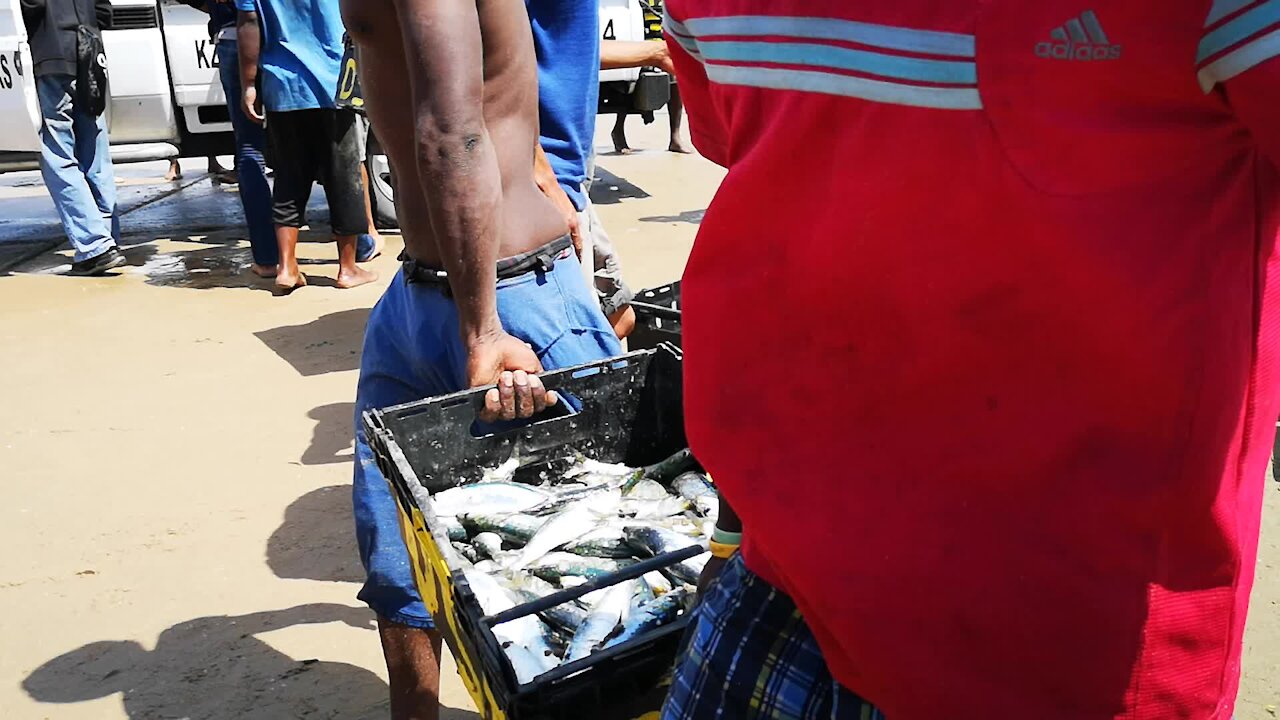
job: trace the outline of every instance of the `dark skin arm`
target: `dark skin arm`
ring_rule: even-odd
[[[239,11],[237,19],[237,37],[239,52],[239,67],[243,94],[242,103],[247,116],[254,122],[261,124],[265,118],[261,102],[257,95],[257,81],[261,43],[261,34],[257,12]]]
[[[414,116],[417,171],[429,210],[431,223],[459,316],[461,338],[468,353],[469,386],[499,385],[487,393],[481,420],[529,417],[557,400],[531,374],[541,372],[542,367],[531,347],[504,331],[496,310],[496,269],[499,241],[496,224],[503,198],[498,159],[484,119],[484,47],[475,0],[395,0],[403,36]]]
[[[727,532],[743,532],[742,522],[725,497],[720,494],[719,499],[719,510],[716,523],[717,527]],[[710,585],[718,576],[728,560],[712,556],[709,560],[700,576],[698,584],[698,594],[704,593]]]

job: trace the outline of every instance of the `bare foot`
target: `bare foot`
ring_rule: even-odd
[[[169,160],[169,168],[164,176],[164,180],[170,182],[183,178],[180,165],[177,160]]]
[[[625,133],[615,128],[611,133],[612,141],[616,152],[620,154],[627,155],[632,153],[632,149],[628,145]]]
[[[278,274],[278,266],[276,265],[267,266],[254,263],[251,266],[251,271],[260,278],[275,278]]]
[[[277,290],[285,293],[289,293],[296,289],[307,285],[307,280],[305,275],[301,273],[295,265],[292,269],[281,267],[275,277],[275,285]]]
[[[668,148],[669,152],[684,154],[693,154],[693,149],[687,146],[684,141],[678,138],[673,138],[670,143]]]
[[[344,268],[340,269],[338,275],[336,283],[339,288],[348,289],[373,282],[378,279],[378,273],[357,267],[348,269]]]

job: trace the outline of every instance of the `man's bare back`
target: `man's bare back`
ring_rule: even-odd
[[[449,23],[455,18],[448,12],[427,22],[428,41],[437,46],[438,53],[452,55],[456,69],[481,74],[483,85],[481,100],[483,119],[497,162],[501,194],[494,223],[499,259],[531,250],[567,233],[563,218],[536,185],[533,176],[534,153],[538,137],[537,70],[529,24],[523,0],[446,0],[429,4],[459,5],[458,12],[472,10],[478,20],[478,34],[469,34]],[[457,83],[461,79],[448,70],[416,81],[409,65],[420,59],[414,47],[406,54],[405,33],[394,0],[344,0],[343,9],[347,29],[360,47],[360,74],[371,121],[394,169],[397,186],[397,210],[408,254],[423,264],[442,268],[442,254],[429,198],[435,195],[444,206],[465,202],[464,193],[486,192],[486,188],[438,187],[425,184],[419,171],[422,148],[414,140],[420,130],[424,86]],[[478,162],[463,150],[449,160],[465,165]],[[439,108],[449,119],[459,108]],[[430,152],[452,152],[447,148],[424,148]]]

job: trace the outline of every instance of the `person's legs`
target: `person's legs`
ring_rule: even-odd
[[[357,504],[356,521],[362,554],[369,577],[361,594],[380,617],[380,626],[394,626],[390,630],[406,642],[382,642],[388,672],[393,720],[415,717],[408,711],[416,709],[418,719],[438,717],[439,655],[422,652],[424,646],[438,642],[438,634],[425,623],[411,625],[426,613],[412,581],[408,557],[399,533],[394,501],[380,473],[370,482],[377,465],[356,472],[365,472],[368,499]],[[398,21],[387,0],[347,0],[343,2],[344,22],[359,46],[360,79],[366,98],[409,97],[406,63]],[[408,103],[370,103],[366,110],[397,177],[397,213],[402,232],[407,240],[430,232],[430,217],[414,164],[414,117]],[[398,555],[389,550],[375,555],[366,555],[366,548],[378,545],[372,532],[359,529],[363,526],[386,528],[379,533],[389,547],[398,547]],[[402,283],[402,275],[393,278],[383,301]],[[367,354],[362,356],[362,378],[369,362]],[[357,427],[357,454],[361,446],[362,429]],[[431,338],[419,338],[422,344],[432,343]],[[366,349],[370,331],[366,329]]]
[[[321,110],[325,137],[321,159],[325,193],[329,205],[332,231],[338,246],[339,266],[337,285],[342,288],[350,288],[376,281],[377,274],[359,267],[357,263],[357,237],[368,232],[367,214],[367,196],[361,178],[360,144],[357,139],[357,119],[355,111],[343,109]]]
[[[355,139],[359,159],[363,198],[366,216],[367,232],[357,236],[357,247],[356,260],[361,263],[370,261],[381,255],[385,247],[385,240],[377,229],[372,207],[370,179],[367,168],[367,142],[369,131],[369,121],[362,115],[355,113]]]
[[[222,167],[216,155],[211,154],[207,156],[207,171],[213,178],[214,182],[218,183],[231,184],[238,182],[238,176],[234,169],[230,169]]]
[[[247,224],[253,259],[253,272],[261,277],[276,277],[279,251],[272,221],[272,192],[266,176],[266,168],[263,154],[267,134],[262,126],[249,120],[240,101],[241,87],[238,69],[238,44],[224,40],[215,47],[219,57],[221,80],[235,137],[235,168],[238,178],[238,191]]]
[[[683,107],[677,83],[673,77],[670,86],[670,95],[668,103],[670,138],[668,151],[685,154],[692,154],[692,149],[684,142],[682,129],[684,116]]]
[[[74,111],[74,129],[77,161],[84,174],[99,213],[105,224],[110,227],[113,240],[118,245],[120,241],[120,227],[117,206],[117,191],[115,183],[113,163],[110,154],[110,143],[105,116],[94,116],[87,112]]]
[[[317,145],[324,142],[324,133],[316,131],[315,124],[320,122],[319,111],[305,110],[289,112],[268,112],[267,125],[276,153],[275,181],[272,194],[273,202],[273,218],[279,256],[275,285],[285,291],[306,285],[306,279],[299,269],[296,257],[296,247],[300,228],[305,222],[305,212],[314,176],[313,158]]]
[[[439,715],[438,687],[442,648],[442,637],[439,632],[398,625],[378,616],[378,627],[390,678],[401,678],[411,676],[421,679],[418,684],[394,682],[390,685],[390,716],[396,720],[435,720]],[[433,692],[422,692],[421,687],[436,688]]]
[[[51,196],[65,231],[74,249],[74,262],[81,262],[104,254],[116,244],[109,214],[104,213],[77,156],[78,144],[76,138],[76,113],[73,107],[74,79],[71,75],[46,75],[37,78],[37,91],[43,118],[41,133],[42,146],[40,158],[42,177]],[[105,165],[107,176],[112,172],[107,151]],[[114,208],[114,181],[111,180],[110,199]]]
[[[661,720],[710,720],[714,718],[753,718],[757,720],[884,720],[883,715],[866,701],[839,685],[830,675],[816,641],[792,600],[747,569],[740,556],[735,555],[701,599],[661,715]]]
[[[628,144],[625,134],[625,124],[627,117],[627,112],[618,112],[616,115],[615,123],[611,133],[611,138],[616,152],[623,154],[630,154],[632,151]]]
[[[370,315],[365,332],[355,410],[355,463],[353,485],[353,511],[358,548],[367,578],[357,597],[376,613],[389,675],[392,717],[398,720],[409,718],[437,718],[438,709],[440,637],[420,596],[401,533],[397,503],[386,480],[377,465],[361,418],[365,411],[458,390],[452,367],[458,361],[451,353],[457,337],[442,337],[442,318],[453,311],[452,304],[435,289],[407,284],[399,272]]]
[[[362,162],[360,168],[367,222],[368,232],[358,238],[357,255],[357,262],[368,262],[381,255],[385,248],[385,239],[377,229],[374,218],[370,193],[371,186],[367,166]]]

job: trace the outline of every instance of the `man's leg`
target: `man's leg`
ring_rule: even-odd
[[[313,127],[320,120],[315,111],[268,112],[267,125],[277,157],[275,181],[273,189],[273,218],[279,258],[275,282],[277,289],[288,291],[306,285],[306,279],[299,269],[296,257],[296,247],[300,228],[305,222],[305,212],[314,177],[312,155],[316,150],[316,143],[323,142],[324,134]]]
[[[684,116],[682,100],[679,93],[678,84],[673,77],[670,87],[670,95],[668,103],[670,138],[668,151],[685,154],[692,154],[692,149],[684,142],[682,129]]]
[[[211,154],[207,156],[207,171],[213,178],[216,183],[233,184],[238,182],[238,175],[232,167],[232,169],[224,168],[220,163],[216,155]]]
[[[430,233],[430,218],[416,170],[413,114],[408,102],[377,103],[375,98],[406,98],[410,96],[402,38],[394,8],[388,0],[347,0],[343,1],[344,23],[359,46],[360,77],[366,98],[371,99],[366,110],[397,179],[397,216],[406,240]],[[369,577],[362,595],[380,599],[374,610],[380,615],[385,659],[388,668],[393,720],[415,717],[432,720],[438,716],[439,669],[439,634],[423,623],[415,623],[421,602],[413,588],[403,593],[396,592],[398,578],[411,577],[406,551],[401,540],[399,557],[403,557],[403,571],[395,553],[369,554]],[[367,482],[368,499],[359,506],[368,510],[357,512],[357,526],[370,525],[396,511],[384,480],[381,489]],[[381,531],[390,547],[390,532],[399,533],[394,513],[389,516],[392,529]],[[371,532],[361,540],[362,550],[378,546]],[[392,280],[384,299],[403,281],[400,275]]]
[[[85,176],[99,213],[110,230],[114,242],[118,245],[120,241],[120,227],[117,206],[117,194],[113,165],[110,154],[110,144],[105,115],[94,116],[86,111],[73,112],[75,119],[75,136],[77,160]]]
[[[366,236],[368,241],[361,237],[357,250],[357,262],[368,262],[381,255],[384,250],[386,241],[377,228],[372,207],[370,177],[366,166],[362,160],[360,168],[368,229]]]
[[[628,144],[625,133],[625,124],[627,117],[627,112],[617,112],[614,126],[611,132],[611,138],[616,152],[623,154],[630,154],[632,151]]]
[[[663,709],[660,720],[710,720],[714,718],[754,718],[758,720],[884,720],[882,713],[837,683],[829,673],[816,641],[790,598],[769,585],[745,567],[740,556],[733,557],[701,599]]]
[[[40,163],[43,180],[51,195],[67,236],[74,248],[74,260],[79,263],[105,253],[115,245],[111,226],[104,220],[93,192],[76,156],[75,122],[73,106],[74,78],[69,75],[49,75],[37,77],[38,96],[43,118],[41,134],[42,146]]]
[[[393,681],[390,686],[390,714],[394,720],[435,720],[439,714],[439,674],[442,652],[442,636],[434,630],[425,630],[396,624],[378,616],[378,627],[390,678],[413,678],[413,682]]]
[[[357,263],[357,237],[368,233],[367,212],[367,196],[361,173],[360,144],[357,139],[357,117],[354,111],[346,109],[328,109],[321,111],[326,138],[322,157],[325,193],[329,205],[332,229],[338,247],[339,265],[337,284],[339,288],[352,288],[375,281],[378,277],[376,273],[359,267]]]
[[[372,207],[370,178],[366,162],[368,158],[367,145],[370,124],[365,116],[356,113],[355,139],[358,150],[362,188],[362,194],[366,216],[367,232],[357,237],[357,247],[356,260],[361,263],[370,261],[381,255],[385,247],[385,240],[377,229]]]
[[[216,45],[220,66],[220,75],[235,138],[235,168],[238,180],[238,191],[247,224],[253,259],[252,271],[260,277],[276,277],[279,251],[272,221],[271,188],[267,179],[263,151],[266,141],[265,131],[262,126],[250,121],[244,113],[241,97],[241,87],[238,69],[238,43],[224,40]]]
[[[362,413],[368,410],[453,391],[461,387],[451,380],[457,357],[448,349],[459,342],[456,333],[441,332],[439,326],[453,327],[447,315],[454,314],[453,305],[436,290],[407,284],[398,272],[371,314],[366,328],[357,393],[355,420],[356,454],[353,488],[353,510],[358,545],[367,579],[358,596],[378,615],[378,625],[389,674],[392,718],[398,720],[413,718],[432,720],[438,716],[439,671],[441,639],[419,594],[399,526],[397,502],[376,463],[363,426]]]

